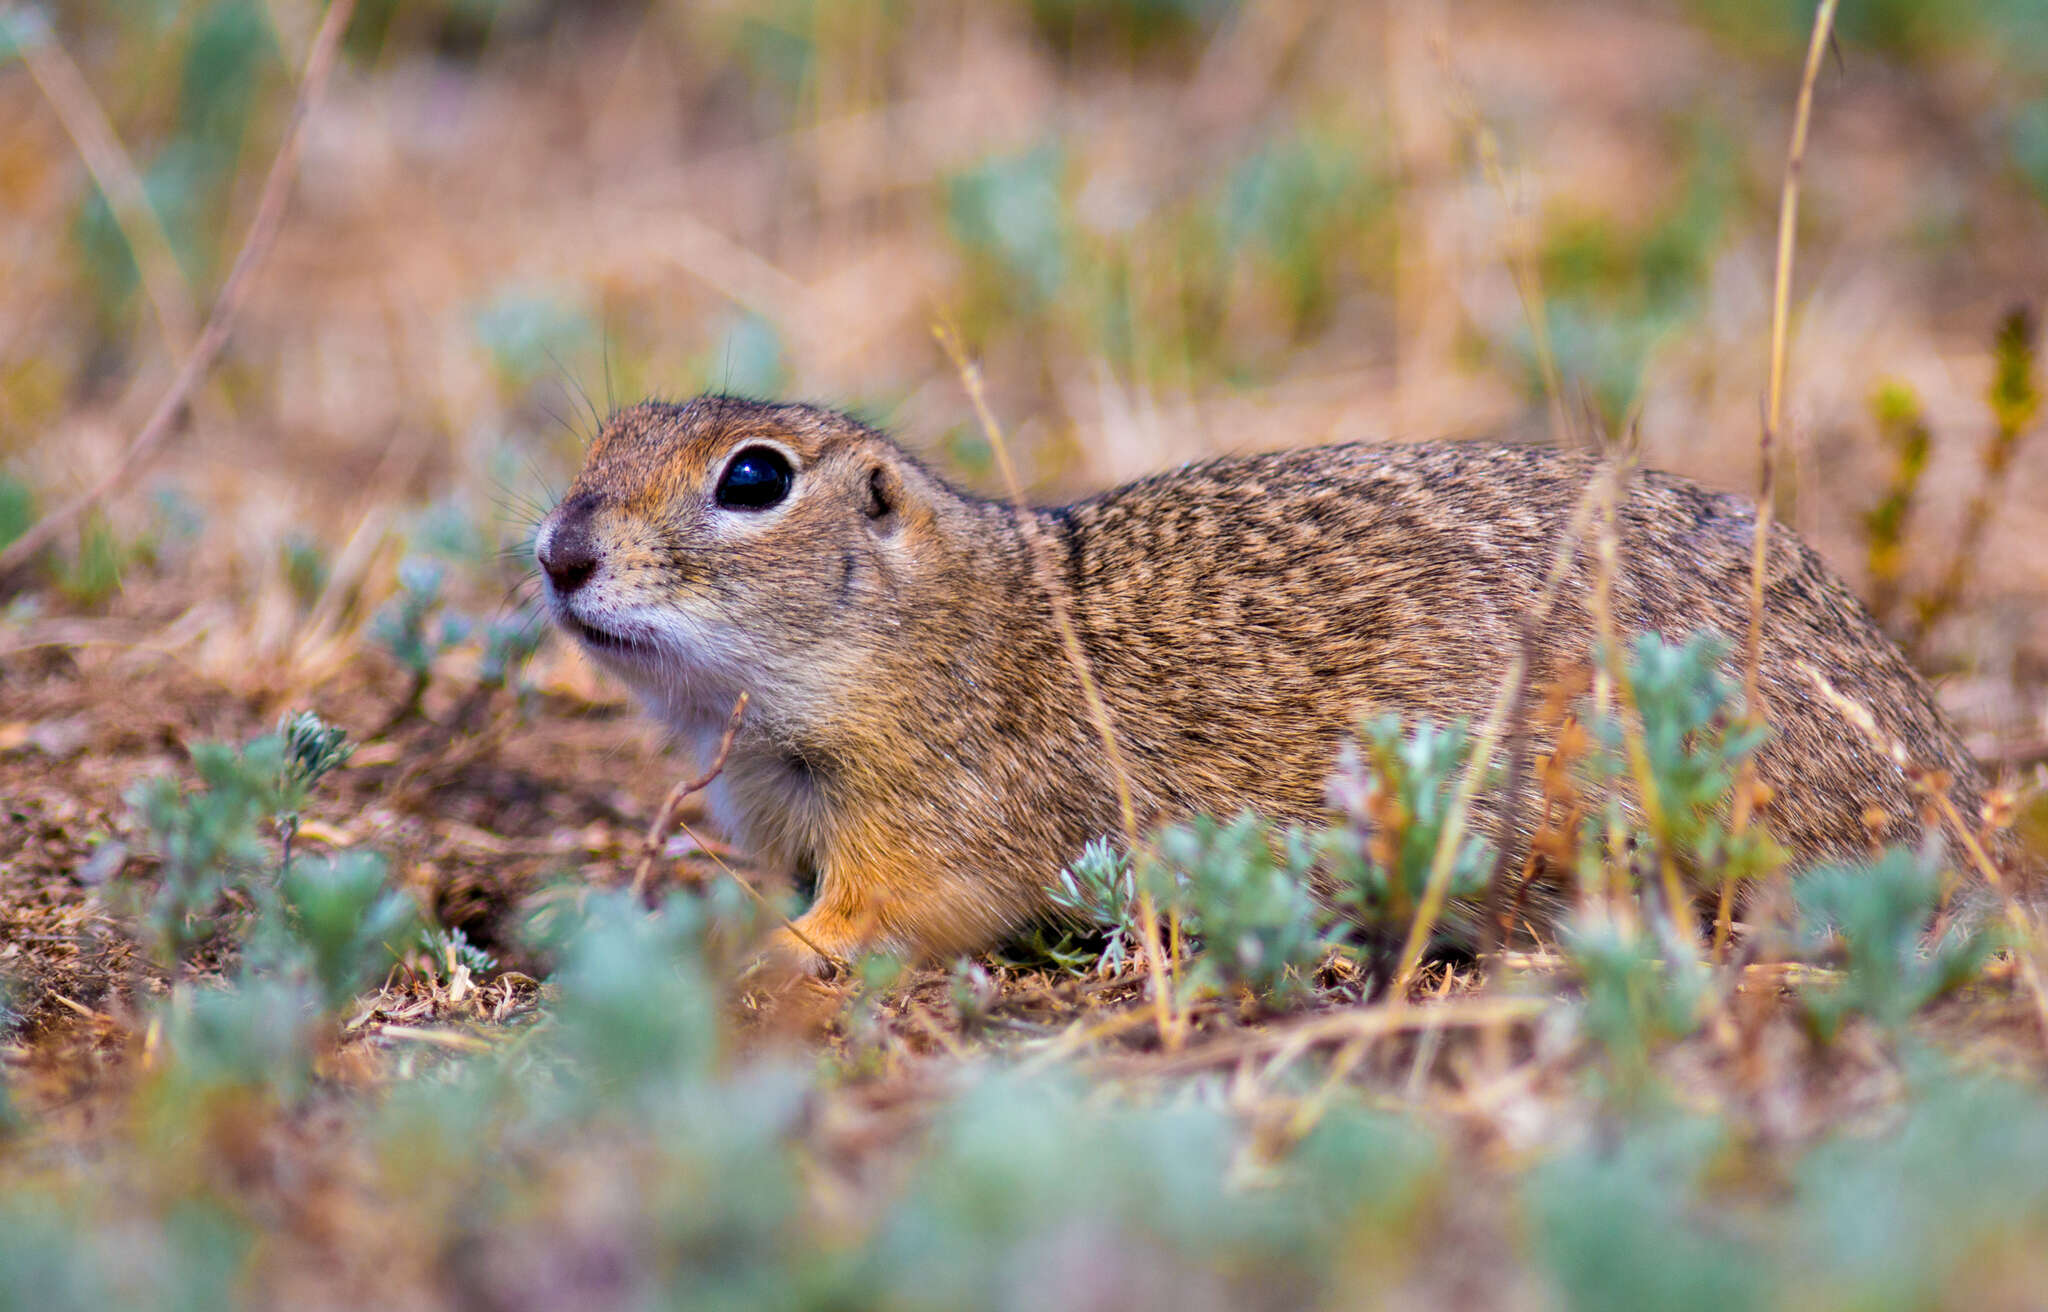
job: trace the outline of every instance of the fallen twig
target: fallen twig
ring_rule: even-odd
[[[1128,1075],[1175,1075],[1291,1047],[1358,1039],[1373,1040],[1424,1027],[1473,1028],[1536,1020],[1555,1002],[1550,998],[1481,997],[1426,1004],[1413,1004],[1394,1000],[1365,1009],[1349,1009],[1316,1016],[1295,1024],[1244,1032],[1176,1054],[1119,1061],[1116,1072]]]
[[[422,1043],[468,1053],[486,1053],[494,1050],[495,1045],[474,1035],[459,1031],[401,1025],[385,1024],[371,1032],[375,1035],[391,1039]]]
[[[36,556],[81,514],[128,485],[169,437],[190,396],[216,360],[228,338],[252,277],[277,236],[290,190],[303,124],[323,93],[356,0],[332,0],[310,51],[296,102],[262,190],[254,219],[196,343],[161,399],[118,460],[99,481],[33,525],[0,553],[0,575],[5,575]]]
[[[661,851],[672,831],[680,828],[734,883],[765,911],[772,915],[800,942],[841,972],[851,969],[845,959],[814,942],[803,930],[776,908],[746,878],[734,870],[679,817],[681,803],[713,782],[723,771],[750,697],[744,689],[735,700],[717,751],[703,775],[679,783],[669,792],[644,839],[630,890],[636,900],[643,895]]]

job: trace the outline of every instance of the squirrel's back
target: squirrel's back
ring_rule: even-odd
[[[1208,461],[1131,484],[1057,512],[1068,536],[1068,583],[1084,646],[1135,759],[1152,768],[1176,810],[1228,810],[1247,803],[1270,813],[1307,817],[1323,808],[1328,763],[1362,714],[1386,711],[1441,721],[1485,716],[1578,507],[1601,468],[1593,458],[1536,447],[1441,442],[1414,446],[1342,445]],[[1866,810],[1883,810],[1894,839],[1916,832],[1914,787],[1897,759],[1950,774],[1973,815],[1979,771],[1925,683],[1846,586],[1792,533],[1779,526],[1771,534],[1760,679],[1773,729],[1758,766],[1773,793],[1772,824],[1781,841],[1805,856],[1867,848]],[[1709,629],[1727,641],[1733,677],[1748,619],[1755,512],[1749,502],[1661,472],[1639,471],[1627,481],[1616,517],[1619,558],[1611,605],[1622,636],[1655,631],[1672,643]],[[1594,650],[1593,594],[1598,556],[1588,535],[1536,631],[1530,685],[1537,693],[1584,677]]]

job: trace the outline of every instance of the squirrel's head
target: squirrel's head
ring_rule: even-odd
[[[946,563],[937,539],[966,501],[886,438],[844,415],[816,408],[707,396],[682,405],[648,402],[616,413],[604,424],[568,493],[538,527],[534,545],[555,620],[592,654],[679,724],[721,721],[740,690],[749,692],[756,710],[803,718],[832,713],[825,704],[852,679],[873,678],[872,659],[907,622],[922,580]]]

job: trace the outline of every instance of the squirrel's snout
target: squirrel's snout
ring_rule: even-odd
[[[556,592],[565,596],[576,591],[593,575],[600,560],[598,545],[592,532],[591,523],[597,504],[596,496],[583,494],[564,502],[554,513],[549,524],[544,526],[536,546],[536,556]]]

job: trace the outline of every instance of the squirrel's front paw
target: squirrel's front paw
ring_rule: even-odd
[[[836,972],[836,964],[786,926],[772,933],[765,947],[765,955],[770,965],[790,973],[820,979],[830,979]]]
[[[792,972],[820,979],[830,979],[848,967],[868,945],[867,937],[841,918],[820,915],[815,910],[777,930],[770,936],[766,949],[769,959]]]

